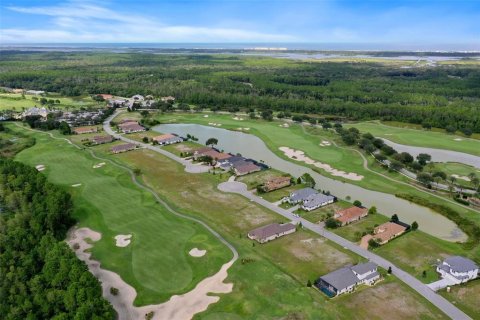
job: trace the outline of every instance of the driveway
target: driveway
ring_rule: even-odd
[[[443,278],[439,280],[429,284],[427,286],[434,291],[437,291],[446,287],[449,286],[455,285],[455,284],[452,280],[445,278]]]

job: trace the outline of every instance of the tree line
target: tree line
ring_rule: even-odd
[[[0,159],[0,314],[3,319],[115,319],[115,313],[111,305],[103,299],[100,283],[88,270],[87,266],[80,261],[64,241],[67,231],[75,222],[71,215],[73,204],[69,194],[48,182],[46,178],[35,169],[9,159]]]

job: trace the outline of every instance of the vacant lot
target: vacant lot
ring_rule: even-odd
[[[480,297],[480,279],[469,282],[465,284],[460,285],[451,287],[450,294],[444,290],[440,291],[441,295],[453,302],[460,308],[474,319],[480,319],[480,309],[479,305]]]

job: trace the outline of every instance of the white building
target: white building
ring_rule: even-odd
[[[29,109],[25,111],[24,110],[23,117],[30,116],[34,116],[38,115],[44,118],[46,118],[49,112],[45,107],[40,108],[34,107],[33,107]]]
[[[451,256],[438,265],[436,270],[441,274],[442,278],[447,279],[453,284],[457,284],[464,283],[468,281],[472,280],[478,277],[479,267],[472,260],[459,256]]]

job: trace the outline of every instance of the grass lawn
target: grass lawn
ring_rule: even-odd
[[[266,169],[268,170],[264,170],[246,175],[242,176],[236,178],[236,181],[242,182],[246,184],[248,189],[254,189],[258,186],[273,178],[283,176],[285,176],[285,174],[277,170],[273,169]]]
[[[389,126],[376,121],[370,121],[368,122],[363,122],[344,125],[347,127],[355,127],[362,132],[369,132],[375,136],[387,139],[396,143],[421,147],[426,147],[450,150],[472,154],[480,157],[480,140],[472,139],[457,135],[446,134],[445,132],[431,131],[414,129],[395,126]],[[462,139],[458,141],[454,139]]]
[[[119,169],[108,163],[103,167],[95,169],[92,167],[102,161],[94,159],[85,151],[77,149],[63,141],[52,139],[44,134],[34,134],[37,141],[36,145],[19,153],[15,159],[33,166],[41,164],[47,166],[44,172],[53,183],[60,185],[73,194],[75,207],[74,215],[81,227],[87,227],[102,233],[102,239],[93,246],[93,257],[101,262],[103,267],[120,274],[123,279],[136,288],[138,294],[135,304],[140,305],[160,302],[166,300],[172,295],[189,291],[202,279],[217,272],[221,265],[231,259],[231,252],[220,242],[202,227],[192,222],[176,217],[155,202],[152,196],[133,185],[126,171]],[[116,247],[114,237],[119,234],[133,234],[132,244],[125,248]],[[207,250],[207,254],[200,260],[189,255],[188,251],[195,247]],[[82,184],[75,189],[72,184]]]
[[[480,298],[480,279],[476,279],[478,280],[468,282],[465,284],[450,287],[452,291],[448,292],[444,289],[439,292],[442,296],[451,301],[458,307],[462,309],[466,313],[473,319],[480,319],[480,308],[479,304]]]
[[[32,100],[33,95],[25,95],[25,99],[23,99],[21,94],[7,93],[0,93],[0,111],[9,110],[22,111],[23,108],[27,109],[35,106],[42,107],[39,101]],[[56,109],[78,109],[81,107],[88,107],[97,106],[101,107],[105,105],[104,103],[99,103],[95,101],[89,97],[64,97],[50,96],[45,99],[61,100],[59,104],[55,104],[52,106]],[[42,97],[38,97],[39,100]]]
[[[192,152],[194,150],[205,146],[198,143],[190,141],[184,141],[184,142],[176,144],[167,145],[162,147],[162,149],[164,149],[178,156],[182,153],[188,152]]]
[[[338,200],[338,201],[320,208],[310,211],[306,211],[302,209],[299,209],[295,212],[303,218],[313,223],[317,223],[320,221],[322,221],[328,217],[328,215],[333,215],[336,211],[347,208],[353,206],[352,204],[346,201],[342,200]]]
[[[472,166],[467,165],[460,163],[449,162],[447,163],[433,163],[426,166],[425,171],[429,172],[442,171],[446,173],[448,177],[454,175],[458,175],[457,179],[456,179],[455,183],[466,187],[473,188],[472,184],[468,181],[461,178],[468,178],[469,173],[475,173],[480,178],[480,173],[478,169]]]

